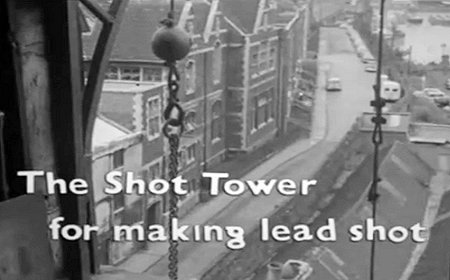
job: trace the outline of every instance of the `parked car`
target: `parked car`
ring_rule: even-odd
[[[362,62],[365,64],[374,64],[376,63],[376,59],[374,58],[370,55],[367,55],[367,54],[363,56]]]
[[[313,271],[313,269],[310,264],[304,261],[298,260],[291,260],[293,259],[289,260],[283,265],[281,278],[284,279],[306,280],[310,277]]]
[[[445,97],[446,95],[445,93],[440,90],[436,88],[425,88],[423,91],[423,92],[427,97],[432,98]]]
[[[365,71],[371,73],[373,73],[377,71],[377,66],[373,63],[368,64],[365,68]]]
[[[329,78],[326,83],[326,90],[329,91],[341,91],[342,89],[341,80],[339,78],[333,77],[334,78]]]

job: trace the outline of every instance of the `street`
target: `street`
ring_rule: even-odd
[[[313,120],[312,137],[308,140],[301,140],[281,151],[271,159],[265,162],[246,175],[242,180],[277,179],[291,179],[297,182],[303,179],[310,179],[327,159],[329,155],[335,148],[361,113],[370,110],[369,103],[372,98],[372,85],[375,75],[364,72],[363,66],[354,53],[348,38],[343,29],[333,28],[323,28],[321,32],[319,76],[319,83],[316,97]],[[280,206],[292,199],[277,192],[262,196],[253,196],[248,192],[237,198],[224,195],[216,198],[219,202],[204,205],[204,211],[199,209],[199,217],[208,212],[210,217],[206,223],[223,227],[230,226],[241,226],[245,232],[251,232],[261,219],[269,216]],[[215,265],[218,260],[229,250],[219,242],[189,243],[180,244],[179,251],[179,271],[183,278],[189,279],[201,277],[205,270]],[[150,279],[167,279],[167,269],[168,261],[167,257],[163,257],[141,275]],[[324,88],[327,76],[336,76],[341,78],[343,87],[341,92],[326,92]],[[283,252],[275,258],[285,260],[289,256],[299,258],[299,252],[306,251],[302,248],[310,243],[305,242],[292,246],[293,250]],[[360,193],[350,190],[337,196],[335,200],[346,201],[340,205],[347,206],[359,198]],[[145,252],[140,255],[140,259],[133,259],[132,266],[144,266],[153,258],[158,257],[155,249],[151,252]],[[301,207],[308,211],[315,199],[315,195],[301,196]],[[183,224],[197,224],[198,217],[183,222]],[[265,279],[265,273],[263,268],[256,279]],[[221,210],[217,212],[218,204],[223,204]],[[327,215],[334,217],[339,210]],[[160,247],[163,251],[168,248]]]
[[[370,111],[370,101],[373,97],[372,85],[375,78],[374,74],[366,73],[362,64],[356,56],[346,34],[342,29],[332,28],[321,28],[321,41],[319,57],[322,79],[319,81],[324,81],[327,76],[341,78],[343,90],[339,92],[333,92],[327,93],[323,88],[323,84],[319,85],[318,100],[326,100],[327,119],[325,139],[319,142],[313,149],[281,166],[272,172],[272,177],[298,179],[299,170],[304,170],[311,166],[335,147],[352,125],[359,114],[365,111]],[[334,206],[322,216],[338,219],[362,196],[363,188],[357,189],[342,189],[332,202]],[[297,259],[315,245],[313,242],[304,242],[300,243],[294,243],[286,250],[278,253],[272,260],[282,262],[292,258]],[[264,266],[255,276],[252,280],[264,280],[266,276],[266,270]],[[315,120],[313,125],[323,125],[323,121]],[[319,218],[313,227],[321,224],[324,220]]]

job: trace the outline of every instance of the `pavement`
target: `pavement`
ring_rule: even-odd
[[[359,79],[355,73],[364,73],[362,67],[351,50],[351,46],[343,30],[339,29],[324,29],[321,36],[323,59],[320,58],[318,81],[318,87],[313,114],[312,135],[311,139],[297,141],[280,152],[244,176],[241,180],[255,180],[267,178],[280,179],[292,179],[296,181],[303,179],[310,179],[334,149],[354,122],[355,118],[364,110],[364,104],[368,104],[369,96],[344,92],[331,96],[332,102],[326,100],[330,97],[323,88],[330,71],[334,74],[341,72],[341,66],[347,67],[349,72],[341,74],[345,85],[348,79]],[[271,195],[255,197],[248,193],[238,197],[233,197],[226,195],[221,195],[205,204],[201,204],[179,222],[184,225],[195,225],[212,224],[224,227],[230,225],[242,227],[246,233],[254,228],[261,218],[270,216],[279,206],[287,202],[290,198],[273,191]],[[150,245],[149,249],[139,252],[117,267],[94,278],[98,280],[109,279],[107,280],[122,279],[137,280],[144,279],[167,280],[168,263],[167,254],[168,245],[164,243],[155,243]],[[197,279],[229,250],[221,242],[186,242],[179,245],[179,258],[178,267],[179,275],[183,275],[183,279]],[[305,207],[313,202],[315,196],[303,196]],[[360,83],[348,83],[347,87],[356,86]],[[353,106],[359,103],[363,106]],[[344,48],[340,46],[343,42]],[[330,40],[335,42],[330,44]]]

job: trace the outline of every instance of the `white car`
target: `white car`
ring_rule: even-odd
[[[445,97],[446,95],[445,93],[440,90],[436,88],[425,88],[423,91],[424,94],[428,97],[432,98]]]
[[[310,264],[304,261],[298,260],[293,260],[291,259],[286,262],[283,266],[282,271],[282,276],[281,274],[282,279],[304,280],[307,280],[311,275],[313,271],[313,269]]]
[[[372,64],[368,64],[365,68],[365,71],[371,73],[373,73],[377,71],[377,68],[375,64],[371,63]]]
[[[341,80],[339,78],[333,77],[328,79],[326,85],[326,90],[329,91],[341,91],[342,89]]]

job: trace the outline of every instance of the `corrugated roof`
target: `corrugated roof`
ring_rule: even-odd
[[[169,4],[168,0],[131,0],[126,9],[123,21],[116,39],[114,47],[111,56],[111,60],[132,60],[157,61],[160,59],[155,56],[151,49],[151,40],[153,35],[160,26],[160,21],[166,17],[169,9]],[[206,1],[200,0],[191,0],[193,5],[192,10],[194,14],[194,28],[196,33],[203,32],[208,14],[210,5]],[[101,24],[97,21],[91,36],[83,35],[83,41],[84,55],[88,58],[92,56],[98,36],[101,30]],[[176,20],[178,20],[183,8],[185,1],[175,1]]]

